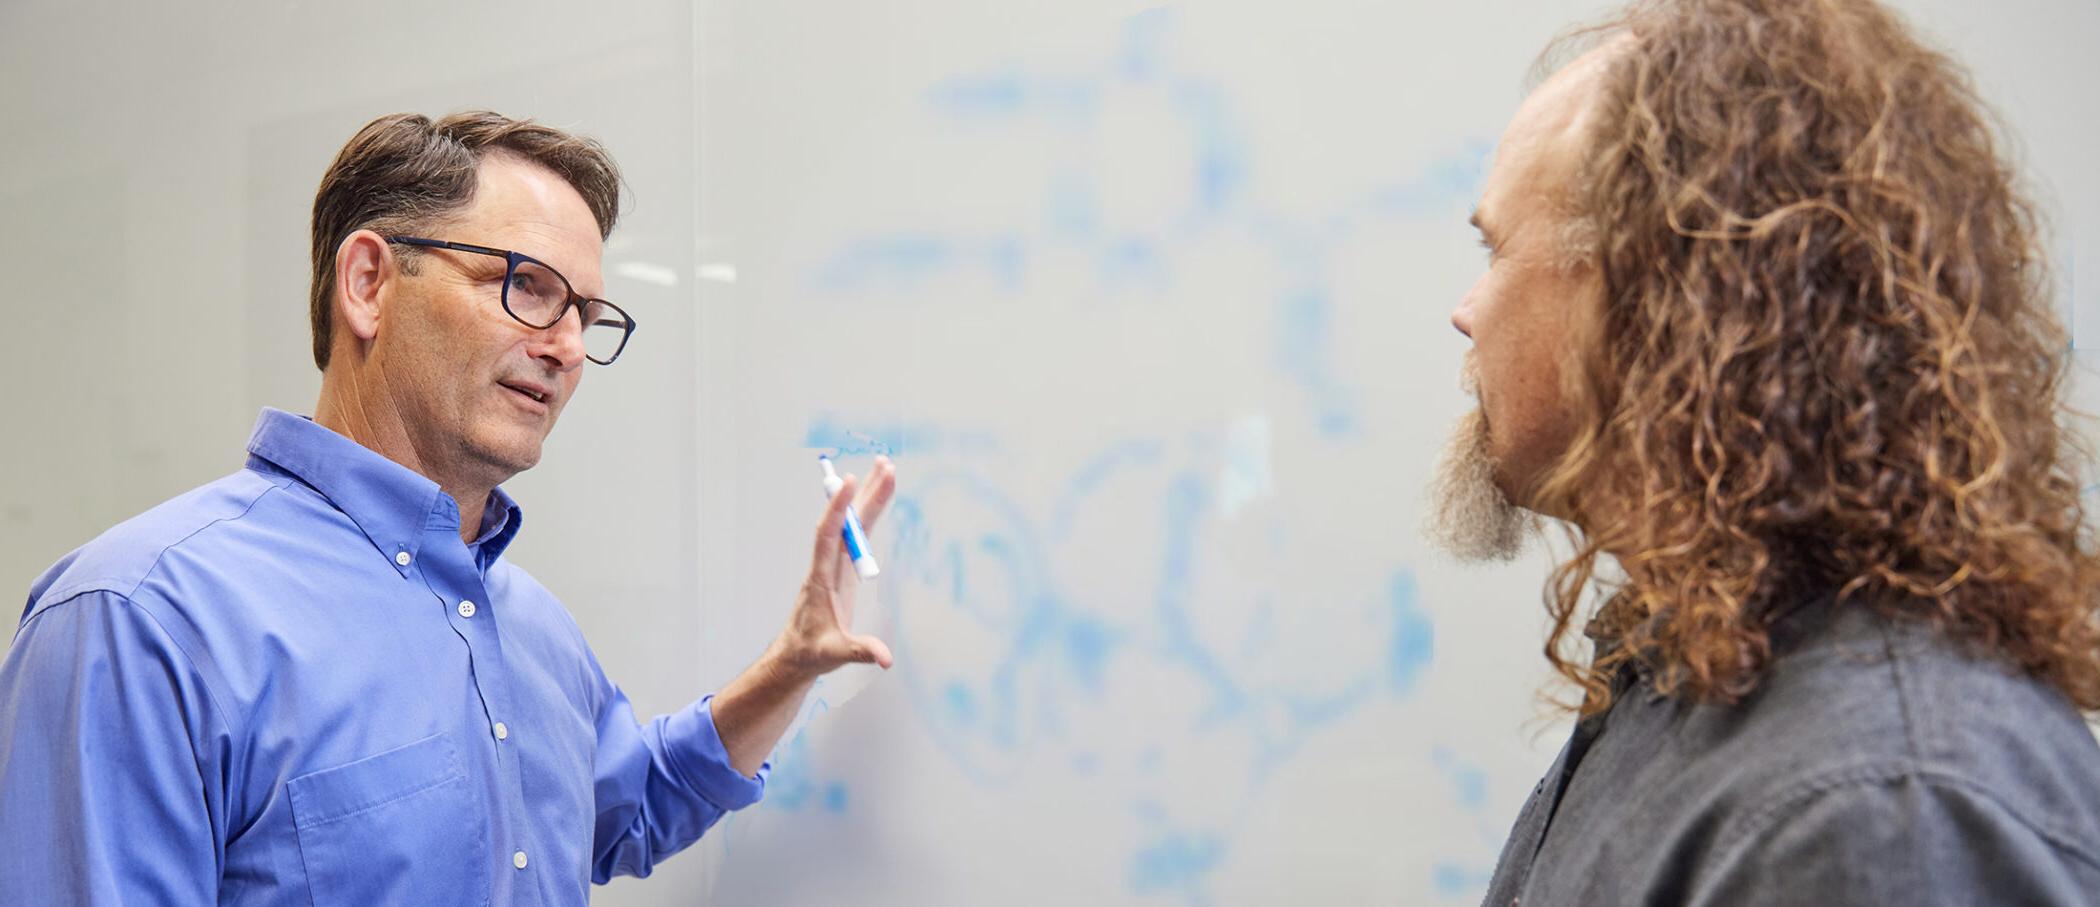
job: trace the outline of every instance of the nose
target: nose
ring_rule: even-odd
[[[1479,280],[1463,295],[1452,312],[1450,322],[1455,329],[1469,339],[1473,337],[1476,301],[1483,293],[1482,287],[1489,277],[1484,273]]]
[[[583,314],[580,307],[571,304],[554,324],[535,333],[528,351],[533,357],[544,360],[561,371],[568,371],[581,366],[585,359],[586,348],[583,339]]]

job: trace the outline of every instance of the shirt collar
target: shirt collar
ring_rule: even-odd
[[[313,488],[354,522],[375,547],[404,574],[417,556],[427,530],[441,529],[457,535],[461,519],[456,504],[435,482],[303,416],[265,407],[257,420],[247,448],[253,458],[264,460]],[[492,492],[475,545],[484,570],[507,547],[521,525],[521,511],[510,497],[499,489]]]
[[[484,509],[481,530],[469,547],[476,557],[479,568],[486,571],[503,552],[521,528],[522,511],[512,498],[500,488],[493,489],[487,505]]]

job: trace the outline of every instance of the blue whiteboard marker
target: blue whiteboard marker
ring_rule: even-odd
[[[870,550],[855,511],[849,504],[845,512],[845,520],[842,533],[847,552],[860,579],[873,580],[879,573],[879,567]],[[837,474],[829,457],[820,455],[820,462],[823,472],[823,486],[828,497],[836,495],[843,486],[843,481]]]

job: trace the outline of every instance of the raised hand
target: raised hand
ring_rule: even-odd
[[[886,643],[871,635],[858,635],[851,632],[858,579],[841,539],[847,503],[852,502],[863,529],[871,534],[888,505],[895,491],[895,468],[886,457],[878,457],[870,481],[862,488],[857,477],[849,474],[839,492],[827,504],[818,527],[810,571],[801,588],[782,641],[785,655],[800,669],[816,676],[850,663],[874,663],[886,669],[892,664],[892,655]]]

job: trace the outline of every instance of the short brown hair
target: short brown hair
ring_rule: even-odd
[[[491,152],[512,154],[548,168],[575,188],[590,208],[603,238],[610,235],[618,215],[621,177],[609,153],[599,142],[526,119],[514,119],[487,111],[465,111],[434,121],[420,114],[391,114],[368,122],[340,151],[319,184],[312,213],[312,281],[309,300],[316,367],[327,368],[332,340],[331,306],[337,248],[351,233],[364,228],[387,234],[418,230],[470,205],[478,185],[478,165]]]
[[[2100,559],[2086,526],[2080,479],[2090,455],[2063,422],[2068,343],[2053,313],[2037,218],[2000,149],[1994,123],[1961,67],[1919,41],[1900,18],[1873,0],[1639,0],[1612,28],[1631,37],[1605,77],[1583,209],[1594,219],[1604,296],[1600,343],[1583,358],[1577,437],[1534,496],[1547,512],[1573,514],[1574,554],[1556,569],[1545,596],[1554,627],[1546,656],[1584,691],[1586,713],[1610,704],[1614,674],[1629,663],[1652,670],[1660,689],[1702,701],[1736,702],[1754,690],[1773,656],[1771,624],[1787,606],[1818,594],[1924,623],[2059,689],[2080,710],[2100,710]],[[1606,602],[1588,630],[1606,645],[1585,658],[1577,610],[1596,581]],[[1604,581],[1599,558],[1609,552],[1621,575]]]

